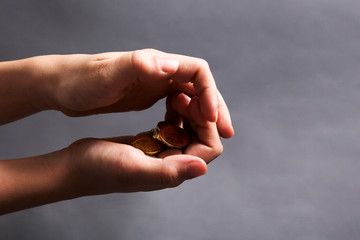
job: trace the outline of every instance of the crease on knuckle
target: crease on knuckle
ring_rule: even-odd
[[[211,147],[212,151],[212,154],[214,159],[220,156],[223,152],[223,146],[220,142],[220,144],[215,145]]]
[[[130,61],[131,65],[137,69],[142,69],[144,64],[144,51],[142,50],[136,50],[132,52],[131,51]]]

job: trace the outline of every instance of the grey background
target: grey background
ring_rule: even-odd
[[[185,183],[178,188],[149,193],[117,194],[82,198],[48,205],[0,217],[0,239],[223,239],[252,239],[297,240],[360,239],[360,150],[359,146],[360,130],[359,92],[360,88],[360,1],[310,0],[221,0],[142,1],[138,0],[31,0],[0,0],[0,61],[53,53],[94,53],[106,51],[131,50],[147,47],[204,58],[209,62],[218,85],[230,108],[236,133],[233,139],[224,141],[224,153],[210,165],[207,175]],[[69,118],[50,110],[0,127],[0,159],[37,155],[61,148],[82,137],[104,137],[129,134],[150,128],[164,115],[164,101],[160,102],[147,111],[78,118]]]

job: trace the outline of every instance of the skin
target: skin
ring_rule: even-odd
[[[186,125],[192,129],[192,142],[184,151],[171,149],[163,152],[158,157],[151,157],[127,144],[133,136],[124,136],[105,139],[81,139],[58,151],[33,157],[0,161],[0,215],[28,208],[82,196],[122,192],[151,191],[177,186],[186,180],[203,175],[207,170],[207,164],[222,153],[221,137],[229,138],[234,134],[229,112],[223,99],[217,89],[208,64],[202,59],[166,53],[151,49],[144,49],[131,52],[104,53],[91,55],[50,55],[0,63],[0,124],[5,124],[44,110],[58,110],[71,117],[77,117],[103,113],[137,111],[148,108],[162,98],[167,97],[165,120],[180,125]]]

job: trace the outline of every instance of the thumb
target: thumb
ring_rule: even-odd
[[[114,69],[120,72],[122,76],[129,75],[127,76],[142,75],[149,75],[155,77],[167,77],[176,72],[179,66],[179,61],[175,59],[170,58],[158,55],[156,52],[154,52],[143,50],[136,50],[120,56],[116,59],[115,63],[116,65]]]
[[[169,58],[161,57],[157,57],[158,63],[162,72],[169,74],[171,74],[175,73],[179,66],[180,62],[177,60]]]
[[[163,168],[162,170],[163,180],[171,185],[172,185],[172,176],[178,178],[178,180],[182,181],[194,178],[203,175],[207,172],[207,166],[205,162],[201,159],[190,155],[178,154],[180,155],[174,155],[163,158]]]
[[[147,164],[142,164],[142,168],[143,168],[141,176],[142,180],[148,184],[142,186],[147,188],[142,190],[155,190],[167,188],[174,187],[178,186],[186,180],[194,178],[203,175],[207,172],[207,166],[205,162],[201,159],[190,155],[181,154],[165,157],[164,159],[156,158],[148,159]]]

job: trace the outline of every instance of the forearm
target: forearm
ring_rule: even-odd
[[[0,62],[0,125],[16,120],[41,111],[47,109],[46,94],[48,84],[43,73],[39,69],[36,58],[29,58],[27,59],[4,62]]]
[[[28,158],[9,160],[4,160],[0,161],[0,215],[20,210],[42,205],[59,201],[76,197],[72,190],[74,186],[71,176],[67,162],[68,158],[66,157],[67,149],[40,156]]]

